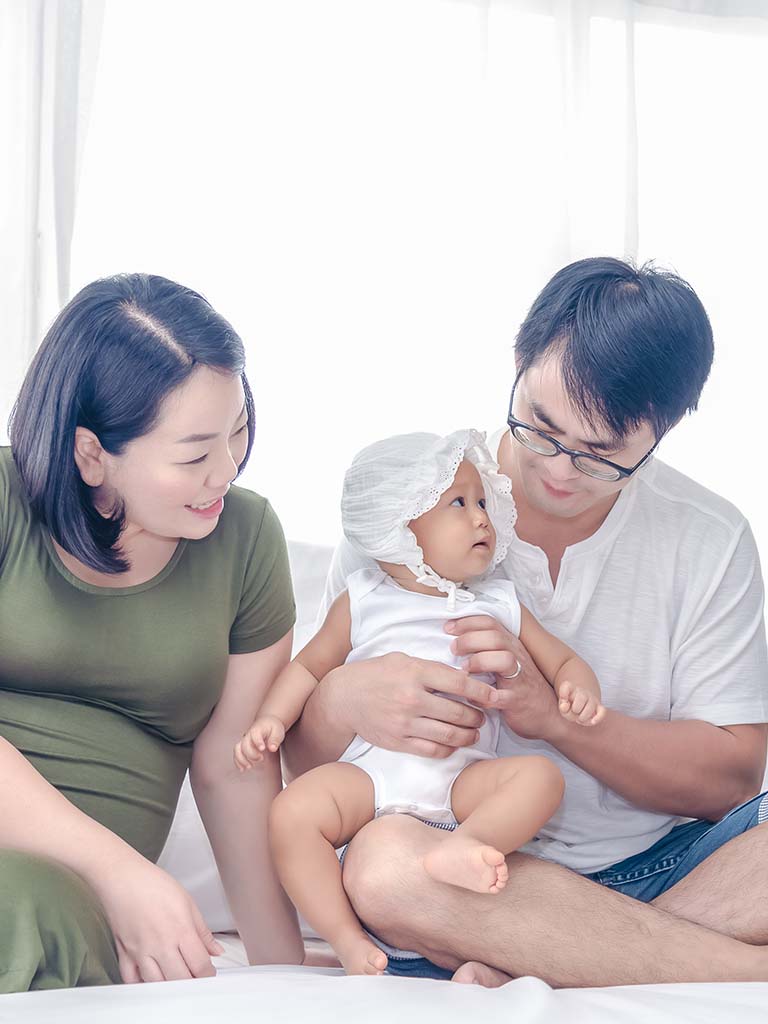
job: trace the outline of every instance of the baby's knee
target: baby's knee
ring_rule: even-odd
[[[269,836],[273,847],[278,847],[287,841],[295,840],[296,833],[305,821],[307,813],[306,802],[302,797],[298,787],[294,789],[292,784],[280,792],[273,801],[269,813]]]
[[[544,790],[557,804],[561,801],[565,791],[565,781],[561,769],[549,758],[542,755],[534,755],[530,757],[531,767]]]

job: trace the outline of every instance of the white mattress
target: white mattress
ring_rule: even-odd
[[[182,982],[27,993],[0,997],[0,1022],[11,1024],[167,1024],[171,1022],[289,1022],[390,1024],[394,1020],[424,1024],[478,1020],[485,1024],[694,1024],[764,1024],[768,1013],[768,983],[655,986],[553,990],[535,978],[521,978],[495,990],[443,982],[387,977],[377,978],[345,977],[341,972],[315,969],[270,967],[223,970],[216,978]]]

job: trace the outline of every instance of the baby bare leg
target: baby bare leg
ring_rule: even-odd
[[[505,857],[533,837],[559,806],[564,788],[562,775],[554,763],[545,757],[531,756],[486,760],[473,763],[463,770],[454,783],[451,795],[452,810],[460,826],[424,857],[424,869],[435,879],[478,892],[497,893],[505,886],[508,876]]]
[[[341,869],[335,850],[346,843],[374,817],[374,793],[372,781],[366,773],[352,764],[334,763],[318,767],[293,781],[273,802],[270,814],[270,841],[276,869],[286,893],[312,927],[332,945],[348,974],[382,974],[387,965],[387,957],[366,935],[348,900],[341,881]]]

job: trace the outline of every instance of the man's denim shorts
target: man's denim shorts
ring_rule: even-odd
[[[603,870],[584,877],[644,902],[649,902],[676,884],[700,863],[731,839],[768,820],[768,790],[734,809],[718,822],[695,820],[677,826],[647,850],[634,855]],[[425,958],[399,958],[390,956],[387,973],[392,975],[449,980],[453,972],[438,966]]]

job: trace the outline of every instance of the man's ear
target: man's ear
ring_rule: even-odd
[[[90,430],[84,427],[78,426],[75,431],[74,458],[83,481],[87,486],[98,487],[103,484],[105,475],[106,453],[102,447],[97,436]]]

